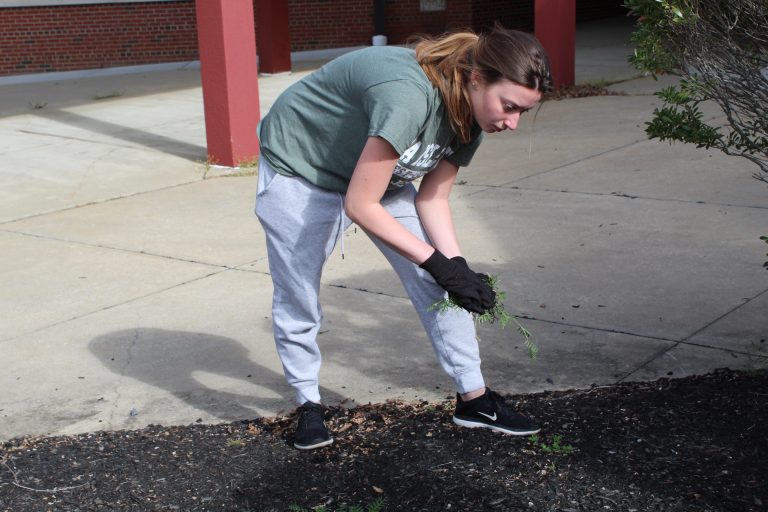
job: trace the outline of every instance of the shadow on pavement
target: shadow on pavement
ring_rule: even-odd
[[[146,328],[114,331],[95,338],[89,345],[89,349],[108,369],[122,376],[126,376],[167,391],[190,406],[204,411],[218,418],[229,420],[252,418],[257,415],[257,408],[271,410],[289,409],[293,407],[293,395],[282,374],[260,365],[243,345],[234,339],[205,333]],[[342,398],[325,388],[322,395],[336,401]],[[251,394],[242,394],[244,381],[254,390]],[[217,390],[204,384],[213,380],[218,384]]]
[[[113,74],[101,76],[84,76],[77,78],[65,78],[35,82],[3,83],[0,76],[0,118],[39,112],[40,108],[51,108],[62,109],[94,104],[97,98],[112,94],[118,95],[121,100],[165,93],[186,93],[201,89],[201,83],[199,69],[179,69],[168,71],[155,71],[140,73]]]
[[[188,143],[183,141],[147,131],[129,127],[123,125],[86,116],[68,111],[50,109],[45,111],[37,111],[34,115],[53,121],[92,132],[99,135],[104,135],[165,153],[188,159],[204,159],[207,152],[206,147]],[[35,135],[40,135],[70,139],[74,137],[49,133],[25,132]],[[93,143],[97,141],[91,139],[84,142]],[[114,146],[111,142],[106,144]]]

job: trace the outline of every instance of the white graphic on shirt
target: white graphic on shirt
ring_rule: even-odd
[[[414,155],[417,153],[421,146],[421,141],[417,141],[409,147],[399,158],[399,162],[406,163],[410,162]]]
[[[435,168],[441,159],[445,156],[450,155],[453,151],[448,147],[437,144],[428,144],[423,146],[421,141],[416,141],[400,156],[394,170],[390,183],[390,187],[402,187],[408,183],[423,176]]]

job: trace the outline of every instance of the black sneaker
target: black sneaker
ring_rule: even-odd
[[[333,443],[333,439],[330,435],[324,424],[325,410],[322,405],[309,401],[306,402],[297,409],[298,413],[297,428],[296,427],[294,446],[299,449],[308,450],[323,447]]]
[[[457,393],[457,403],[453,419],[454,423],[461,426],[472,428],[482,427],[512,435],[530,435],[538,433],[540,429],[532,420],[514,411],[505,401],[501,395],[486,388],[485,394],[477,398],[464,402]]]

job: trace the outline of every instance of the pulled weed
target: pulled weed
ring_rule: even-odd
[[[518,320],[516,317],[506,312],[503,301],[506,297],[506,293],[499,290],[498,276],[489,275],[487,280],[489,285],[496,294],[496,298],[494,306],[482,314],[472,314],[476,323],[481,324],[492,324],[496,323],[503,329],[511,322],[514,324],[519,334],[522,336],[530,358],[535,359],[539,351],[539,347],[533,342],[532,335]],[[430,311],[437,310],[441,313],[452,309],[463,309],[461,305],[450,295],[448,297],[431,305],[428,309]]]

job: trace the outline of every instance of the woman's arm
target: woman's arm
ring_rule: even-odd
[[[399,155],[387,141],[378,137],[369,137],[353,173],[345,200],[345,210],[350,219],[366,231],[374,235],[405,257],[417,264],[421,264],[434,253],[434,248],[411,233],[384,209],[380,202],[388,186]]]
[[[456,235],[449,204],[449,196],[459,168],[446,160],[441,160],[436,169],[428,173],[422,180],[416,200],[416,207],[421,221],[430,239],[435,247],[449,258],[462,255]]]
[[[381,138],[369,137],[352,176],[345,200],[345,210],[350,219],[431,274],[437,283],[457,300],[465,309],[480,314],[494,305],[495,293],[482,278],[467,267],[465,262],[450,259],[441,252],[412,234],[383,208],[380,201],[389,183],[398,155],[390,144]],[[427,218],[422,220],[430,236],[434,235],[456,257],[459,253],[447,201],[447,197],[456,174],[456,167],[443,162],[431,173],[437,173],[436,178],[427,179],[423,197],[416,196],[420,218],[423,210]]]

